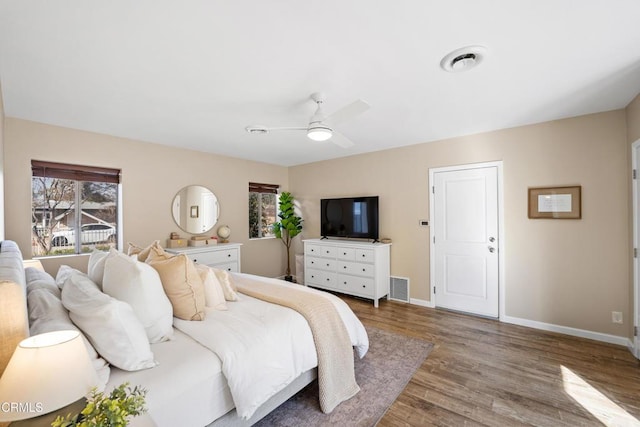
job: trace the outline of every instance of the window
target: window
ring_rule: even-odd
[[[32,160],[32,256],[44,256],[68,254],[77,254],[90,251],[94,248],[107,250],[111,247],[117,247],[118,237],[118,223],[120,171],[116,169],[94,167],[47,162]]]
[[[270,184],[249,183],[249,238],[255,238],[274,237],[272,226],[276,221],[277,209],[277,195],[279,186]]]

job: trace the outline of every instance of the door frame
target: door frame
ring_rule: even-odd
[[[639,246],[640,220],[640,213],[638,207],[638,203],[640,203],[640,186],[638,182],[640,177],[633,177],[633,171],[638,171],[640,160],[638,153],[640,149],[640,138],[631,144],[632,175],[631,173],[632,191],[632,235],[633,249],[640,250]],[[632,255],[633,273],[633,327],[640,331],[640,257]],[[636,358],[640,359],[640,337],[635,334],[629,341],[631,351]]]
[[[504,223],[503,182],[503,161],[497,161],[474,163],[443,167],[429,168],[429,214],[430,218],[429,245],[429,307],[436,307],[436,295],[434,294],[435,282],[435,246],[434,242],[435,224],[435,204],[433,186],[435,181],[434,178],[434,173],[445,172],[458,171],[491,167],[497,167],[497,191],[498,213],[498,276],[499,320],[505,317],[505,256],[506,252]]]

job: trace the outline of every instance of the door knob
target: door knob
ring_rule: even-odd
[[[493,253],[494,251],[495,253],[495,248],[491,246],[488,247],[489,252]]]
[[[490,242],[494,242],[495,240],[495,238],[494,237],[490,237],[489,240]]]

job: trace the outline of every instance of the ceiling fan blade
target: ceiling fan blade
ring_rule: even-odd
[[[354,117],[364,112],[370,108],[369,104],[362,100],[358,100],[336,111],[326,118],[327,121],[334,125],[349,120]]]
[[[354,142],[352,141],[342,134],[334,131],[331,138],[330,137],[329,141],[343,148],[349,148],[353,146],[354,146]]]
[[[244,127],[248,133],[257,134],[262,134],[267,133],[271,131],[292,130],[307,130],[307,127],[270,127],[258,125],[252,125]]]

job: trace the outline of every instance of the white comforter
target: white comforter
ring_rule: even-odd
[[[228,311],[207,310],[206,318],[203,322],[174,319],[174,326],[217,354],[222,362],[222,369],[228,383],[239,417],[250,418],[257,408],[290,383],[303,372],[317,366],[317,358],[311,330],[302,315],[290,309],[269,303],[241,294],[241,301],[227,303]],[[278,286],[292,286],[306,291],[324,295],[333,302],[344,322],[352,342],[359,357],[363,357],[367,352],[369,344],[367,334],[361,322],[343,301],[331,294],[274,279],[270,279],[251,275],[253,279],[273,283]]]

